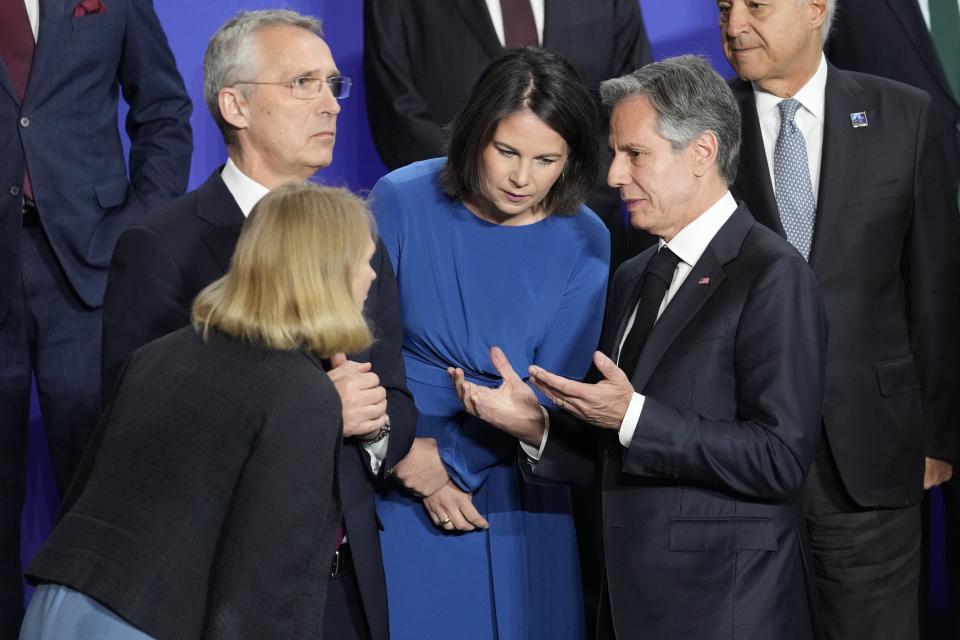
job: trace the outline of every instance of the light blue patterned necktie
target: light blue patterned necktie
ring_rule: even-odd
[[[779,103],[781,126],[774,150],[774,170],[775,192],[778,208],[787,239],[805,258],[809,260],[815,217],[815,206],[804,137],[794,121],[795,116],[801,105],[797,100],[790,98]]]

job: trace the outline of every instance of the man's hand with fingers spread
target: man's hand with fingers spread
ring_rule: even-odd
[[[529,368],[532,383],[561,409],[584,421],[599,427],[619,430],[634,392],[633,386],[626,374],[608,357],[598,351],[594,353],[594,364],[605,379],[593,384],[583,383],[556,375],[534,365]]]

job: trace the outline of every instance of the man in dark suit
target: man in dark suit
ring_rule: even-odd
[[[443,155],[446,138],[444,127],[453,120],[483,69],[507,47],[542,46],[562,54],[576,67],[586,87],[595,94],[601,80],[626,73],[653,60],[637,0],[456,0],[442,3],[431,0],[364,0],[364,74],[366,82],[368,116],[375,144],[384,163],[392,169],[420,160]],[[611,274],[620,263],[652,243],[651,236],[631,230],[613,193],[600,182],[588,202],[611,230]],[[600,114],[596,127],[597,143],[605,147],[609,120]]]
[[[822,627],[827,638],[917,638],[920,553],[920,504],[924,487],[948,480],[958,451],[957,327],[960,323],[959,259],[960,225],[939,124],[928,95],[913,88],[873,76],[839,70],[828,64],[821,51],[834,6],[829,0],[774,0],[759,8],[744,0],[719,0],[725,52],[740,78],[733,86],[743,114],[743,148],[736,189],[758,220],[788,238],[808,259],[822,287],[830,330],[821,440],[805,491],[804,506],[816,571]]]
[[[543,413],[534,395],[495,348],[490,355],[505,381],[498,390],[470,386],[457,371],[455,382],[468,410],[521,438],[534,475],[553,480],[598,484],[604,558],[603,595],[597,631],[598,638],[805,639],[813,635],[801,549],[798,498],[814,451],[822,391],[825,326],[815,277],[798,252],[755,220],[728,192],[736,171],[740,136],[739,114],[729,88],[702,57],[684,56],[661,61],[600,85],[604,101],[612,106],[610,145],[614,154],[607,182],[618,189],[635,225],[659,236],[661,243],[627,262],[617,272],[610,293],[600,353],[595,354],[593,382],[579,383],[531,366],[530,379],[557,407]]]
[[[940,118],[944,134],[943,141],[953,181],[960,179],[960,58],[960,12],[956,0],[911,1],[889,0],[841,0],[826,48],[827,58],[839,68],[882,76],[914,86],[927,92],[933,100],[933,109]],[[953,615],[954,633],[960,638],[960,481],[955,474],[952,480],[941,485],[945,505],[947,558]],[[954,13],[953,19],[936,11],[938,3],[948,15],[951,7]],[[935,561],[943,556],[936,553],[931,559]],[[923,579],[921,575],[921,592],[925,594]],[[938,19],[941,23],[939,30],[934,23]],[[925,603],[925,598],[921,598],[921,608]]]
[[[16,637],[22,613],[19,524],[24,492],[31,377],[35,377],[53,470],[61,493],[68,485],[95,424],[99,406],[101,307],[110,255],[120,231],[186,189],[191,151],[190,102],[152,3],[129,0],[9,0],[0,9],[0,171],[4,200],[0,207],[0,411],[0,637]],[[131,145],[128,159],[116,125],[119,89],[130,106],[126,122]]]
[[[205,184],[162,209],[146,224],[133,227],[120,236],[112,261],[105,303],[103,353],[105,386],[110,385],[124,359],[140,345],[187,324],[193,297],[204,287],[224,274],[229,264],[244,217],[268,190],[288,182],[303,182],[332,161],[340,99],[349,96],[350,80],[340,76],[317,20],[288,11],[257,11],[237,14],[212,37],[204,61],[205,100],[225,139],[229,156],[225,166],[214,173]],[[335,359],[330,374],[342,398],[345,436],[340,468],[340,485],[346,538],[333,560],[325,619],[326,635],[332,638],[387,638],[387,604],[373,494],[375,481],[406,454],[414,433],[415,410],[407,388],[400,352],[402,336],[395,279],[382,246],[372,260],[378,276],[368,296],[365,311],[374,326],[377,341],[369,352]]]

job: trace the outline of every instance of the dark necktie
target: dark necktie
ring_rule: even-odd
[[[529,0],[500,0],[503,21],[505,45],[508,48],[528,46],[538,47],[539,43],[536,25],[533,14],[531,5]]]
[[[930,0],[930,23],[931,32],[942,66],[953,91],[955,98],[960,99],[960,9],[956,0]]]
[[[664,297],[669,287],[679,260],[678,256],[664,245],[651,260],[642,277],[641,292],[634,323],[619,354],[618,365],[628,376],[632,374],[637,364],[645,342],[655,322]]]
[[[7,0],[0,11],[0,56],[21,102],[24,98],[30,73],[35,44],[32,30],[23,0]],[[28,197],[32,197],[32,191],[28,176],[24,175],[24,194]]]

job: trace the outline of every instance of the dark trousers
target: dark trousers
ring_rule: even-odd
[[[359,589],[352,565],[348,567],[337,576],[329,579],[327,597],[324,618],[324,637],[333,640],[370,640],[370,634],[364,613]]]
[[[879,638],[886,640],[917,640],[919,636],[918,594],[921,559],[921,521],[919,505],[900,509],[864,509],[855,504],[845,492],[824,437],[819,447],[804,490],[804,510],[816,580],[820,626],[825,640],[855,640]]]
[[[41,227],[28,219],[28,226],[17,229],[18,236],[20,277],[7,315],[0,319],[0,638],[16,638],[23,613],[22,573],[20,563],[20,521],[24,498],[31,376],[35,377],[51,462],[62,495],[78,464],[84,447],[95,425],[99,404],[101,310],[87,308],[76,296],[59,265]]]

